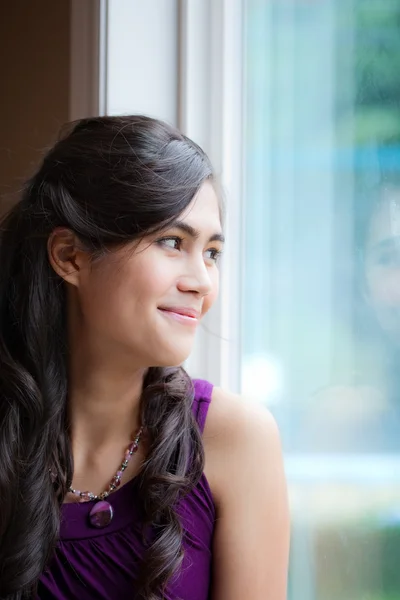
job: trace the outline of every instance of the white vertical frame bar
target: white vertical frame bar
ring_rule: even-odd
[[[241,203],[243,163],[242,158],[243,97],[243,0],[180,0],[179,8],[180,22],[180,98],[179,125],[184,132],[202,146],[211,158],[226,199],[226,218],[225,229],[227,240],[226,250],[221,272],[221,292],[219,301],[206,318],[198,337],[197,344],[187,364],[190,375],[207,378],[217,384],[235,391],[240,391],[240,326],[242,246],[243,240]]]
[[[226,257],[222,273],[221,298],[221,386],[240,392],[241,352],[241,301],[243,226],[242,200],[243,196],[243,80],[244,65],[243,54],[243,0],[222,0],[222,24],[223,28],[222,43],[222,92],[219,107],[222,126],[221,137],[221,178],[223,187],[227,195],[227,213],[226,228],[227,236]]]
[[[108,0],[107,37],[107,113],[113,115],[130,114],[139,113],[165,120],[176,127],[178,107],[178,0]]]
[[[108,46],[108,26],[109,4],[108,0],[100,0],[99,21],[99,70],[98,91],[99,103],[98,107],[99,111],[99,115],[103,116],[107,114],[107,94],[108,72],[107,68]]]
[[[178,90],[178,124],[179,128],[198,143],[206,152],[210,152],[210,113],[211,105],[209,84],[210,80],[209,70],[212,58],[211,53],[211,45],[207,43],[210,33],[210,6],[208,0],[180,0],[178,7],[178,21],[179,50],[178,61],[179,65]]]

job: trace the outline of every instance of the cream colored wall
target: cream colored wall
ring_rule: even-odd
[[[3,0],[0,5],[0,208],[2,213],[16,197],[23,181],[28,177],[40,160],[41,150],[54,141],[61,125],[68,120],[69,110],[70,25],[70,0]]]

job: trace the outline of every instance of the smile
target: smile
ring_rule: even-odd
[[[167,318],[186,325],[193,326],[197,326],[199,319],[195,312],[190,310],[191,314],[186,314],[190,311],[185,311],[185,313],[181,312],[176,312],[180,309],[173,309],[159,308],[158,310]]]

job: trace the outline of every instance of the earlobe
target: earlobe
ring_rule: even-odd
[[[82,266],[81,256],[82,252],[79,247],[79,242],[74,232],[66,228],[56,228],[49,236],[47,247],[49,260],[54,271],[65,281],[76,287],[79,287],[79,277]]]

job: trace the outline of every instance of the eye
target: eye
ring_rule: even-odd
[[[176,250],[180,250],[183,239],[178,236],[171,236],[169,237],[162,238],[159,240],[157,240],[157,243],[161,245],[170,249]]]
[[[216,263],[217,263],[222,253],[222,251],[215,248],[211,248],[206,251],[206,256],[208,253],[208,257],[207,258]]]

